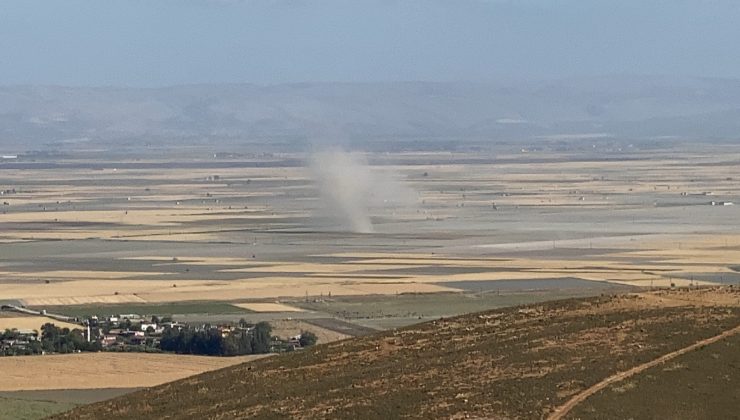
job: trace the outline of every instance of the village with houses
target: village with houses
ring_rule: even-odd
[[[48,317],[48,321],[39,328],[6,328],[0,335],[0,356],[35,355],[62,353],[108,351],[113,352],[142,352],[151,353],[168,352],[182,354],[221,356],[290,352],[302,349],[317,343],[317,336],[308,330],[287,339],[272,335],[272,327],[266,322],[251,324],[243,319],[235,323],[195,324],[173,321],[171,317],[163,317],[135,314],[95,315],[83,318],[75,318],[35,311],[12,305],[2,305],[2,312],[14,312],[32,317]]]

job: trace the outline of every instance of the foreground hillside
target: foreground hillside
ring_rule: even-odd
[[[309,351],[269,358],[200,375],[67,412],[59,418],[274,418],[282,416],[313,418],[390,418],[403,416],[428,418],[478,416],[493,418],[542,418],[558,415],[586,418],[613,418],[649,413],[653,417],[688,418],[731,418],[735,413],[740,365],[737,334],[740,330],[740,294],[735,288],[674,291],[568,300],[474,314],[422,324],[377,335],[318,346]],[[682,404],[667,404],[663,413],[644,392],[656,393],[675,380],[684,385],[670,389],[670,398]],[[601,387],[593,385],[618,374]],[[711,395],[711,405],[704,402],[703,395]],[[630,407],[631,412],[616,410],[623,406]]]

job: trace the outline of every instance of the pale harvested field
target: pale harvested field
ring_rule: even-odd
[[[0,299],[20,299],[30,306],[59,305],[68,305],[94,303],[153,302],[174,302],[196,300],[209,300],[228,301],[242,299],[260,299],[284,297],[301,297],[307,294],[312,296],[327,295],[349,295],[415,293],[454,292],[460,289],[425,283],[403,282],[390,282],[386,283],[336,280],[331,281],[290,278],[271,278],[262,280],[252,279],[245,281],[194,281],[178,282],[177,287],[172,287],[173,282],[132,280],[103,282],[91,280],[70,281],[47,284],[12,284],[0,290]]]
[[[526,280],[568,277],[646,287],[659,287],[712,284],[708,281],[680,278],[696,273],[733,274],[727,266],[740,260],[740,249],[716,249],[720,244],[740,242],[740,237],[727,235],[719,240],[708,240],[705,235],[683,235],[672,240],[662,236],[655,240],[641,237],[640,250],[618,250],[590,259],[564,258],[543,259],[518,257],[500,258],[452,258],[437,254],[340,253],[332,256],[353,259],[340,263],[259,262],[247,259],[222,257],[184,258],[173,261],[171,257],[137,257],[162,262],[163,272],[42,271],[32,272],[5,272],[9,276],[46,279],[75,278],[80,279],[48,284],[26,283],[7,284],[0,292],[0,299],[20,299],[31,305],[56,305],[90,303],[136,302],[160,302],[198,300],[226,300],[329,295],[348,295],[449,292],[458,289],[445,287],[443,283],[461,281]],[[222,264],[236,267],[220,271],[232,273],[269,272],[287,275],[226,281],[206,280],[171,281],[167,280],[137,280],[136,276],[168,273],[170,263],[190,265]],[[433,275],[425,274],[389,274],[396,270],[426,268],[480,268],[479,272]],[[682,248],[655,248],[679,240]],[[304,273],[299,277],[292,277],[290,273]],[[118,278],[129,278],[125,281],[112,281]],[[369,278],[367,272],[378,272]]]
[[[303,312],[304,310],[300,308],[279,303],[236,303],[232,305],[242,308],[247,309],[251,311],[258,312]]]
[[[700,235],[683,236],[675,238],[681,242],[681,249],[655,249],[672,241],[661,238],[654,242],[648,238],[640,243],[642,250],[619,250],[586,260],[577,259],[497,258],[450,258],[443,255],[363,253],[333,255],[353,259],[342,263],[255,262],[247,259],[218,257],[177,259],[176,264],[222,264],[236,267],[220,271],[234,273],[267,272],[288,274],[284,276],[225,281],[205,280],[172,281],[166,280],[136,280],[136,276],[165,274],[170,271],[151,272],[51,271],[23,272],[5,272],[6,276],[45,279],[76,278],[80,279],[48,284],[20,283],[6,285],[0,292],[0,299],[21,299],[32,305],[128,302],[163,302],[207,299],[222,300],[285,297],[297,297],[305,295],[341,295],[451,292],[458,289],[444,287],[444,283],[460,281],[523,280],[571,277],[629,285],[654,287],[712,284],[702,280],[691,281],[677,277],[694,273],[734,273],[727,266],[740,260],[740,250],[716,248],[720,243]],[[425,267],[454,268],[480,268],[480,272],[431,275],[387,274],[397,269],[416,269]],[[175,263],[171,257],[138,257],[162,262],[163,268]],[[720,240],[722,244],[740,242],[740,238],[728,235]],[[361,272],[378,271],[378,276],[369,277]],[[291,277],[290,273],[305,273],[300,277]],[[121,278],[130,278],[125,281],[107,281]]]
[[[262,299],[286,297],[302,297],[307,294],[311,296],[353,296],[374,294],[391,295],[405,293],[423,293],[456,292],[461,291],[459,289],[432,284],[418,283],[350,283],[328,282],[316,283],[286,279],[282,281],[278,279],[264,282],[231,283],[227,286],[210,288],[188,289],[179,287],[171,291],[156,293],[144,293],[139,296],[149,302],[168,302],[198,300],[209,300],[226,301],[244,299]]]
[[[157,233],[141,235],[137,234],[121,234],[110,237],[109,239],[116,240],[156,241],[181,242],[206,243],[218,240],[218,235],[211,233],[199,233],[177,232],[157,232]]]
[[[52,306],[73,305],[96,304],[100,303],[103,304],[140,303],[146,303],[146,301],[139,297],[134,295],[130,295],[118,294],[120,295],[106,296],[97,296],[93,295],[87,296],[82,295],[69,297],[26,298],[21,300],[28,306]]]
[[[280,215],[264,214],[255,214],[247,210],[229,210],[219,209],[219,214],[209,214],[204,208],[177,208],[162,210],[133,209],[124,211],[118,210],[111,210],[107,211],[95,210],[47,211],[26,212],[22,213],[4,214],[0,219],[4,222],[16,223],[47,222],[61,223],[66,222],[113,223],[127,225],[170,226],[177,226],[181,223],[211,220],[222,220],[232,218],[264,219],[268,220],[274,218],[280,217]]]
[[[130,257],[120,258],[123,260],[133,260],[156,261],[160,261],[163,265],[175,263],[189,265],[221,265],[252,266],[256,266],[269,265],[269,263],[255,261],[250,259],[242,258],[216,257],[181,258],[173,259],[173,257],[151,256],[138,256],[136,257]]]
[[[173,289],[173,282],[160,280],[127,280],[123,281],[99,279],[99,280],[86,279],[55,282],[47,284],[29,283],[17,283],[4,285],[0,290],[0,299],[31,299],[54,298],[96,297],[108,299],[117,299],[122,295],[136,295],[140,293],[149,293]],[[212,281],[191,281],[190,287],[204,286],[225,285],[224,282]]]
[[[701,286],[707,286],[714,285],[715,283],[704,281],[693,280],[677,278],[675,279],[670,279],[660,278],[662,279],[648,280],[638,280],[626,281],[622,280],[614,281],[614,283],[650,288],[655,287],[667,288],[673,286],[678,287]]]
[[[310,324],[297,320],[271,320],[270,324],[272,328],[272,334],[280,337],[284,339],[288,339],[297,335],[304,331],[309,331],[317,335],[318,340],[317,344],[322,344],[349,338],[350,336]]]
[[[402,268],[415,268],[424,267],[424,265],[417,265],[395,264],[391,263],[383,264],[371,264],[353,263],[331,264],[303,263],[288,263],[266,266],[252,267],[248,268],[228,269],[222,271],[227,272],[263,272],[286,273],[300,273],[323,274],[349,273],[357,271],[382,269],[387,270]]]
[[[27,241],[51,241],[74,240],[95,239],[118,240],[125,240],[134,239],[140,241],[168,241],[191,242],[205,242],[217,240],[217,235],[209,233],[193,233],[181,231],[162,230],[152,229],[143,229],[135,231],[127,230],[109,230],[105,231],[95,230],[74,230],[73,229],[60,231],[36,230],[30,230],[14,232],[7,232],[3,234],[8,242]]]
[[[137,276],[152,276],[172,274],[168,272],[128,272],[106,271],[82,271],[56,270],[54,271],[40,271],[24,272],[0,271],[0,277],[13,278],[35,278],[48,279],[52,280],[57,279],[85,279],[106,280],[117,279],[134,278]]]
[[[0,316],[0,331],[3,331],[7,329],[15,329],[22,330],[24,329],[41,331],[41,326],[47,323],[51,323],[60,328],[79,329],[84,329],[81,325],[74,324],[56,320],[51,318],[40,316]]]
[[[101,352],[57,355],[5,357],[0,358],[0,370],[3,374],[3,379],[0,383],[0,391],[66,389],[127,388],[148,387],[256,359],[265,356],[257,355],[230,357],[213,357],[167,354],[121,353]]]

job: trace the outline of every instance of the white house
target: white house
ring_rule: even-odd
[[[150,323],[142,322],[140,325],[141,330],[143,331],[147,331],[147,329],[151,327],[155,332],[157,329],[157,324],[155,323]]]

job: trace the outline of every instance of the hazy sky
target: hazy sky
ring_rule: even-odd
[[[647,74],[740,77],[740,0],[725,0],[263,0],[0,0],[0,84],[42,84],[154,86],[190,83],[236,82],[267,83],[322,81],[469,80],[534,79],[613,74]]]

